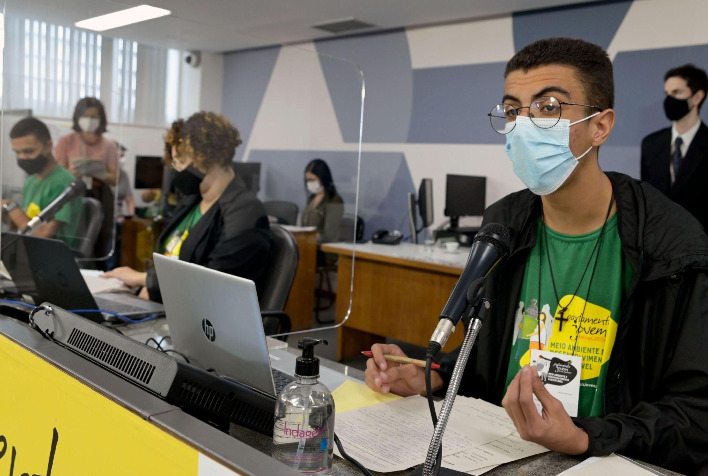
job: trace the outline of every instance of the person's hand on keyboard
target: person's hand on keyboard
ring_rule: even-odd
[[[121,266],[105,273],[100,276],[102,278],[116,278],[123,282],[126,285],[130,287],[141,286],[145,286],[147,274],[146,272],[140,272],[126,266]]]

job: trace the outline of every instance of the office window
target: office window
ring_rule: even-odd
[[[93,96],[100,97],[101,87],[101,59],[102,35],[28,19],[6,17],[5,26],[6,39],[5,57],[7,67],[4,72],[5,90],[4,107],[10,109],[31,109],[36,115],[61,116],[70,116],[76,101],[82,96]]]
[[[113,40],[113,62],[112,69],[113,73],[112,82],[112,92],[114,96],[112,103],[113,107],[109,113],[109,120],[113,122],[126,122],[130,123],[135,122],[135,114],[137,79],[137,64],[138,46],[137,42],[125,40],[119,38]]]
[[[154,125],[165,125],[178,116],[175,105],[179,104],[180,75],[179,60],[183,52],[147,46],[122,38],[112,38],[96,33],[36,20],[6,16],[4,24],[5,32],[4,71],[0,68],[4,82],[3,107],[8,110],[31,110],[34,115],[71,118],[76,103],[81,97],[91,96],[99,98],[106,106],[109,122]]]

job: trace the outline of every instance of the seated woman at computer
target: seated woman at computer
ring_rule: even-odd
[[[305,169],[304,179],[307,192],[307,204],[301,220],[303,226],[316,226],[318,234],[318,242],[323,243],[335,241],[339,241],[341,222],[344,210],[344,204],[334,185],[330,168],[324,160],[317,158],[309,162]]]
[[[259,292],[268,264],[269,252],[273,245],[273,239],[263,204],[246,187],[242,180],[236,176],[231,166],[236,147],[242,143],[239,132],[226,118],[219,114],[207,112],[193,114],[187,121],[179,120],[173,123],[165,138],[165,162],[179,172],[187,171],[200,178],[199,191],[183,198],[177,205],[173,219],[159,237],[156,251],[162,254],[255,281]],[[116,277],[129,286],[143,286],[139,296],[156,301],[162,301],[155,271],[140,272],[128,267],[120,267],[104,274],[103,277]]]
[[[98,99],[91,97],[84,97],[77,102],[73,115],[73,133],[60,138],[54,149],[54,155],[58,163],[66,168],[76,176],[83,179],[87,188],[86,196],[97,199],[102,204],[104,215],[102,226],[95,244],[93,256],[97,258],[105,256],[110,252],[114,217],[114,196],[110,186],[116,186],[118,175],[119,152],[115,142],[102,136],[107,130],[107,118],[103,104]]]

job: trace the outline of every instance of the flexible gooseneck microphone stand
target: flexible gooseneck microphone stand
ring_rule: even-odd
[[[428,398],[435,427],[425,462],[412,472],[410,476],[449,476],[464,475],[465,473],[450,469],[441,467],[442,453],[441,447],[443,435],[454,403],[469,356],[490,305],[488,300],[481,297],[481,291],[484,285],[484,280],[471,285],[467,295],[468,302],[472,303],[467,309],[463,321],[470,320],[465,338],[461,347],[437,421],[435,416],[429,379],[430,365],[426,365],[426,383]],[[430,363],[439,349],[430,353],[430,348],[426,360]]]

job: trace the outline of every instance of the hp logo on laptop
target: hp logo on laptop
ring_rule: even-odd
[[[204,334],[209,340],[213,342],[215,339],[215,330],[213,326],[209,320],[207,319],[203,319],[202,322],[202,329],[204,333]]]

